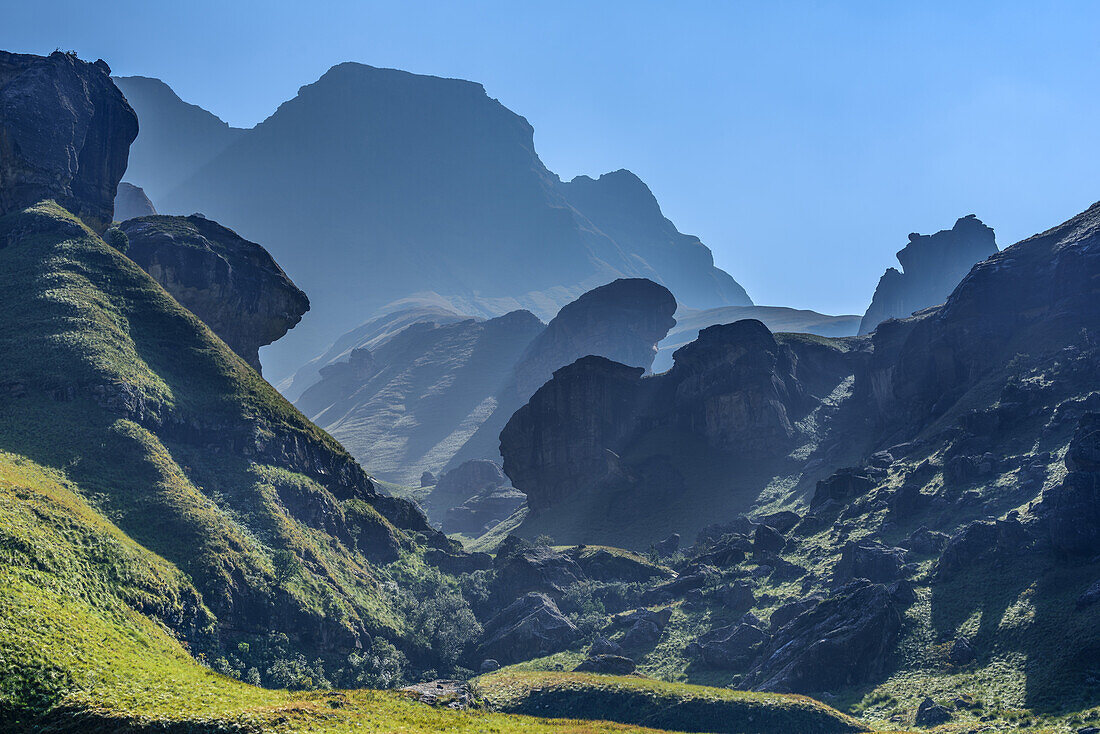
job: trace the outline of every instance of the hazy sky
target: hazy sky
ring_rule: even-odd
[[[973,211],[996,230],[1002,247],[1060,222],[1100,198],[1100,93],[1100,3],[970,2],[579,2],[213,2],[1,0],[0,48],[38,53],[71,48],[87,59],[105,58],[117,74],[159,76],[182,96],[238,126],[252,126],[335,63],[349,60],[483,82],[488,92],[534,124],[537,149],[548,166],[564,178],[628,167],[645,179],[680,230],[699,235],[757,303],[862,313],[881,273],[911,231],[932,232]]]

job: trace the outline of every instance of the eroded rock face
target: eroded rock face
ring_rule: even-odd
[[[259,372],[260,368],[258,349],[281,337],[300,320],[309,307],[309,299],[294,284],[264,248],[240,237],[235,232],[199,215],[186,217],[154,216],[128,220],[119,226],[129,239],[128,255],[153,277],[182,304],[202,320],[240,356]]]
[[[1100,549],[1100,414],[1090,413],[1081,418],[1067,453],[1065,463],[1069,472],[1061,484],[1045,491],[1038,513],[1045,518],[1052,544],[1058,551],[1069,554],[1091,554]]]
[[[110,68],[101,60],[88,64],[75,56],[56,51],[47,57],[0,52],[0,214],[25,208],[45,199],[53,199],[101,233],[111,224],[116,189],[126,169],[129,149],[138,132],[137,116],[110,78]]]
[[[114,203],[114,219],[119,222],[138,217],[157,215],[155,207],[141,187],[125,182],[119,182]]]
[[[504,470],[517,488],[526,493],[532,511],[545,509],[569,496],[572,492],[616,471],[617,459],[613,452],[630,434],[636,415],[636,399],[641,388],[642,368],[623,365],[602,357],[588,356],[554,373],[554,378],[536,392],[529,402],[511,417],[500,436]]]
[[[753,669],[747,674],[746,683],[754,690],[797,693],[807,693],[833,690],[874,678],[884,670],[889,652],[897,638],[902,622],[900,613],[886,586],[857,579],[810,609],[801,613],[777,631],[763,648]]]
[[[447,510],[442,523],[442,530],[446,533],[463,533],[473,536],[478,536],[509,517],[526,504],[526,495],[510,486],[498,486],[483,490],[458,505]]]
[[[859,329],[860,334],[870,333],[882,322],[891,318],[905,318],[922,309],[942,303],[973,265],[998,251],[993,230],[972,215],[958,219],[952,230],[943,230],[931,235],[909,234],[909,244],[896,254],[904,272],[890,267],[879,281],[872,302],[862,320]]]
[[[544,594],[532,592],[518,599],[485,623],[483,636],[479,651],[480,656],[508,664],[546,655],[561,651],[578,639],[580,634],[576,626],[561,613],[554,601]]]
[[[498,463],[483,459],[468,461],[440,476],[437,481],[434,489],[426,501],[430,513],[443,514],[446,510],[457,506],[480,493],[502,487],[506,487],[510,484]]]

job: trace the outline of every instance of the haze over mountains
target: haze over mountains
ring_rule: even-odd
[[[142,121],[141,139],[134,147],[128,180],[144,188],[160,213],[203,213],[264,244],[309,295],[313,306],[302,326],[263,354],[269,375],[276,381],[321,352],[329,342],[394,300],[424,291],[460,300],[467,315],[493,316],[522,307],[547,320],[564,304],[589,289],[622,276],[644,276],[671,288],[681,303],[696,308],[752,304],[747,294],[728,274],[714,267],[710,251],[697,238],[677,232],[642,181],[626,171],[564,183],[538,160],[529,123],[488,96],[480,84],[347,63],[334,67],[250,131],[234,130],[207,113],[180,101],[165,85],[143,78],[117,79]]]

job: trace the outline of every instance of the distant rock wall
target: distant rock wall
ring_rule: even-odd
[[[142,188],[126,182],[119,182],[117,193],[114,204],[114,220],[120,222],[137,217],[157,215],[155,207]]]
[[[909,244],[896,254],[904,272],[890,267],[880,279],[871,303],[860,324],[859,334],[871,333],[881,322],[891,318],[905,318],[922,309],[942,303],[975,264],[998,251],[993,230],[972,214],[957,220],[952,230],[943,230],[931,235],[909,234]]]
[[[110,68],[101,60],[89,64],[67,53],[55,52],[46,57],[0,52],[0,214],[20,210],[45,199],[53,199],[101,233],[112,221],[116,188],[126,169],[129,147],[138,132],[137,116],[110,78]]]

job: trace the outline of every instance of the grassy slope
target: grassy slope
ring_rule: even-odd
[[[491,706],[503,711],[532,714],[553,710],[558,714],[583,718],[599,716],[613,721],[682,730],[752,734],[790,731],[811,734],[815,732],[853,732],[867,730],[861,724],[818,702],[802,696],[745,692],[665,682],[630,676],[612,676],[551,672],[524,672],[511,669],[477,678],[479,690]]]
[[[92,732],[174,730],[196,732],[225,730],[297,732],[393,731],[426,732],[432,731],[481,732],[619,731],[627,728],[599,723],[568,721],[548,722],[503,714],[459,713],[418,704],[397,693],[362,690],[298,694],[252,687],[222,676],[196,663],[164,626],[135,611],[134,606],[154,605],[167,615],[186,614],[198,597],[183,575],[169,563],[138,546],[81,499],[76,488],[59,474],[7,453],[0,453],[0,662],[0,727],[5,731],[39,730]],[[201,608],[190,610],[200,623],[210,618]]]
[[[266,466],[242,455],[184,441],[119,417],[128,411],[104,409],[103,387],[118,389],[131,404],[129,412],[165,415],[174,424],[206,431],[208,442],[220,440],[216,426],[251,426],[257,437],[279,436],[343,456],[342,448],[307,420],[137,266],[107,245],[62,209],[48,202],[0,220],[0,234],[8,235],[9,245],[0,250],[0,350],[7,356],[0,394],[0,447],[65,472],[112,521],[141,544],[170,560],[195,579],[208,605],[219,615],[246,596],[262,599],[282,592],[275,589],[272,555],[276,549],[291,549],[303,562],[302,572],[284,585],[294,607],[395,636],[402,635],[404,621],[380,589],[376,572],[359,553],[327,532],[306,525],[285,509],[284,498],[318,497],[351,525],[373,512],[368,506],[352,514],[315,480],[281,466]],[[371,530],[398,532],[376,515]]]

